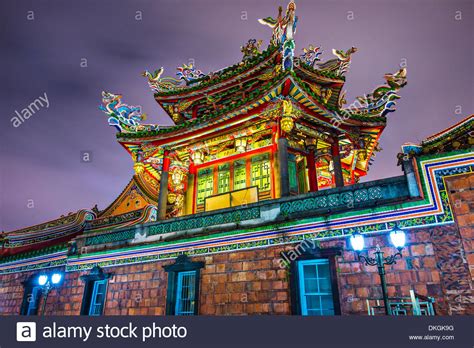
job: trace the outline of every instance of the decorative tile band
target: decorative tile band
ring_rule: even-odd
[[[280,211],[284,215],[301,212],[313,212],[318,209],[328,208],[353,207],[361,203],[373,202],[378,200],[409,196],[405,177],[400,177],[395,180],[384,180],[385,184],[377,186],[364,185],[363,188],[355,189],[351,186],[346,187],[344,192],[329,194],[323,191],[317,193],[316,197],[302,198],[296,197],[290,201],[280,202]],[[256,219],[261,217],[260,207],[253,207],[246,209],[241,209],[218,213],[211,213],[203,215],[184,217],[168,221],[158,222],[149,227],[147,235],[151,236],[178,231],[182,231],[230,223]],[[129,240],[133,239],[137,230],[133,227],[129,229],[123,229],[86,238],[85,246],[97,245]]]
[[[4,274],[30,271],[66,265],[67,261],[67,249],[62,251],[27,259],[20,260],[4,264],[0,264],[0,274]]]
[[[252,208],[235,210],[219,214],[214,214],[206,216],[202,216],[195,218],[183,218],[167,223],[158,224],[150,226],[148,235],[154,235],[172,232],[176,231],[193,229],[216,225],[260,218],[260,207],[254,207]]]
[[[352,207],[356,204],[360,203],[374,201],[389,198],[388,194],[384,194],[384,188],[380,186],[373,186],[375,187],[364,188],[356,190],[349,190],[345,192],[314,197],[285,202],[280,205],[280,210],[282,214],[288,214],[300,212],[310,211],[323,208],[331,208],[347,206]],[[404,179],[401,184],[406,186],[406,182]],[[409,195],[407,191],[405,195]]]
[[[189,217],[179,218],[175,220],[157,223],[149,227],[148,236],[167,233],[182,230],[186,230],[203,227],[254,219],[260,217],[260,207],[254,207],[252,208],[235,210],[219,214],[213,214],[195,217]],[[94,245],[129,240],[134,238],[136,230],[133,228],[86,238],[85,246]]]

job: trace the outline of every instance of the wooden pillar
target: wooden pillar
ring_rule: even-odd
[[[168,195],[168,180],[170,163],[169,154],[169,150],[164,150],[163,161],[161,176],[159,193],[158,200],[158,220],[164,220],[166,216],[166,212]]]
[[[333,164],[334,175],[336,186],[337,187],[342,187],[344,186],[344,182],[342,170],[342,166],[340,157],[339,148],[339,141],[337,137],[333,137],[334,142],[331,145],[331,149]]]
[[[318,191],[317,175],[316,170],[316,166],[314,149],[310,148],[309,151],[308,155],[306,157],[308,168],[309,186],[309,190],[310,192],[314,192]]]
[[[280,193],[281,197],[286,197],[290,195],[289,187],[289,183],[288,160],[288,142],[286,138],[280,137],[278,140],[278,154],[280,174]]]

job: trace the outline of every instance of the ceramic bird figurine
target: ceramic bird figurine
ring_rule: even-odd
[[[160,78],[164,71],[164,69],[162,66],[160,69],[156,70],[152,73],[151,73],[147,70],[145,70],[142,74],[142,76],[147,77],[150,83],[151,82],[157,82]]]
[[[388,73],[384,75],[384,77],[387,83],[392,89],[397,90],[406,85],[407,83],[406,79],[407,73],[407,72],[406,68],[401,68],[400,70],[393,74]]]

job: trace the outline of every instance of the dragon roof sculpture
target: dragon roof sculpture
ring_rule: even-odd
[[[109,116],[108,121],[109,125],[115,127],[120,132],[133,132],[147,130],[156,130],[160,127],[156,125],[143,125],[139,122],[146,119],[146,114],[142,113],[140,106],[130,106],[121,101],[123,95],[109,93],[104,91],[102,93],[102,100],[103,104],[98,107]]]

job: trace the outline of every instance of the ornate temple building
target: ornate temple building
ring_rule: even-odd
[[[379,314],[383,301],[377,267],[362,264],[347,242],[350,235],[363,234],[368,246],[376,246],[387,255],[396,251],[386,239],[393,228],[403,229],[407,241],[399,260],[386,268],[386,289],[393,314],[474,314],[472,291],[474,256],[472,249],[474,235],[473,190],[474,186],[473,115],[418,144],[404,144],[398,158],[403,174],[397,177],[362,183],[359,178],[367,174],[390,113],[394,111],[407,75],[405,68],[384,75],[385,83],[348,105],[344,92],[345,74],[357,49],[332,50],[334,57],[322,62],[320,47],[312,46],[295,53],[296,9],[292,1],[285,10],[280,8],[277,17],[258,20],[273,32],[268,46],[261,49],[262,42],[252,39],[240,48],[244,58],[234,65],[206,75],[191,64],[178,67],[176,77],[164,77],[164,68],[143,73],[160,108],[175,122],[173,126],[148,125],[140,107],[126,104],[121,95],[103,91],[101,110],[107,114],[109,124],[117,129],[117,140],[132,157],[135,174],[116,199],[105,209],[82,210],[46,223],[2,234],[0,256],[0,314],[120,315],[182,315],[293,314],[304,315]]]

